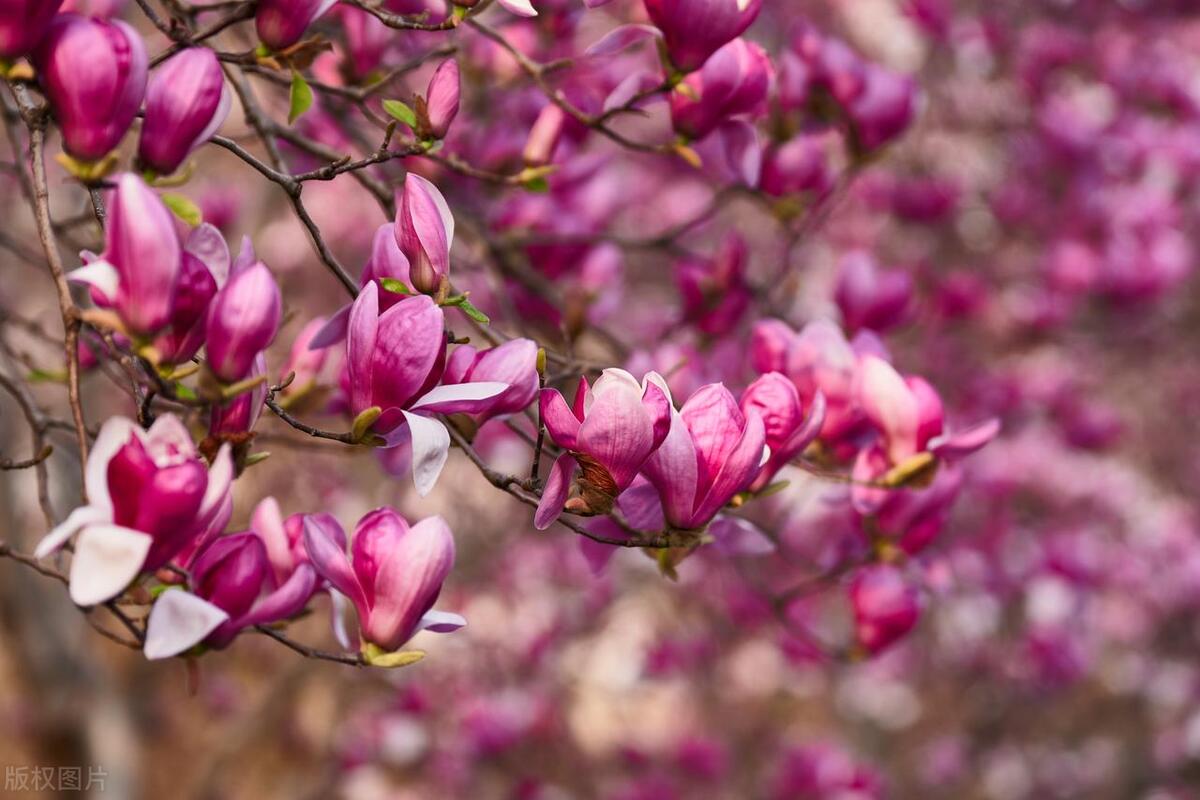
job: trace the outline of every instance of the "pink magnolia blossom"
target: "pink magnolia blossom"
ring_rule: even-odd
[[[618,495],[628,487],[648,458],[663,442],[671,425],[671,408],[669,395],[660,376],[652,372],[641,382],[624,370],[609,368],[590,388],[585,378],[580,379],[573,406],[568,406],[560,391],[546,388],[540,394],[540,413],[549,438],[565,450],[553,466],[535,516],[535,526],[544,530],[558,517],[566,500],[576,468],[583,469],[578,486],[582,495],[569,502],[566,509],[605,514]]]
[[[732,394],[722,384],[709,384],[695,392],[677,412],[672,408],[670,429],[662,444],[646,461],[642,471],[659,492],[666,521],[673,527],[684,529],[701,529],[739,492],[749,487],[761,468],[766,440],[763,421],[754,407],[744,414]]]
[[[61,549],[70,537],[78,533],[70,573],[70,594],[76,605],[87,606],[102,603],[121,593],[140,572],[156,570],[197,540],[203,540],[222,529],[232,512],[231,490],[233,465],[228,444],[221,447],[210,469],[201,459],[186,428],[176,416],[163,415],[145,432],[128,418],[112,417],[105,423],[90,452],[86,469],[88,505],[77,508],[39,543],[34,555],[41,559]]]
[[[643,0],[646,10],[652,22],[662,33],[665,46],[673,66],[684,72],[691,72],[700,68],[718,49],[744,32],[758,15],[762,5],[761,0]]]
[[[0,58],[11,61],[27,54],[37,45],[48,29],[52,20],[62,4],[62,0],[11,0],[0,5]]]
[[[387,652],[396,651],[421,629],[447,633],[467,624],[460,615],[432,610],[455,559],[454,539],[449,528],[440,517],[431,517],[411,526],[393,510],[385,507],[370,512],[357,523],[351,542],[349,556],[325,526],[306,521],[304,532],[306,548],[318,573],[335,589],[350,599],[358,613],[361,637]]]

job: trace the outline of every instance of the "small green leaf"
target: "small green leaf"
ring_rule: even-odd
[[[311,108],[314,99],[312,90],[300,72],[294,70],[290,91],[290,108],[288,120],[289,125],[294,124],[297,119]]]
[[[203,220],[202,210],[191,200],[183,195],[171,193],[161,195],[162,202],[181,220],[192,227],[199,226]]]
[[[35,368],[30,371],[26,376],[26,380],[32,383],[65,383],[67,379],[67,375],[65,371],[54,371]]]
[[[175,384],[175,392],[176,396],[183,400],[192,401],[198,399],[198,397],[194,390],[186,385],[182,384]]]
[[[408,105],[400,101],[391,99],[382,101],[382,106],[385,112],[400,122],[406,125],[411,129],[415,129],[417,122],[416,114]]]
[[[466,315],[475,321],[485,325],[490,324],[490,318],[485,314],[464,298],[461,302],[457,304]]]
[[[394,278],[381,278],[380,282],[383,288],[390,292],[405,295],[413,294],[404,283]]]

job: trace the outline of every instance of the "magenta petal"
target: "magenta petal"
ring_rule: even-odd
[[[546,388],[541,391],[539,401],[541,419],[550,437],[554,443],[568,450],[576,450],[578,436],[581,425],[580,421],[568,406],[561,393],[554,389]]]
[[[430,610],[421,617],[417,627],[418,631],[427,630],[434,633],[449,633],[458,630],[467,625],[466,619],[460,615],[455,613],[435,610]]]
[[[699,505],[694,516],[693,525],[697,527],[709,521],[735,494],[744,489],[752,482],[761,467],[765,441],[765,432],[759,415],[751,413],[748,418],[740,439],[724,461],[707,494]]]
[[[765,533],[750,521],[741,518],[728,516],[718,516],[709,527],[708,532],[713,536],[715,547],[727,556],[752,556],[769,554],[775,551],[775,545]]]
[[[860,400],[865,413],[887,438],[888,454],[893,463],[898,463],[917,453],[917,437],[919,421],[919,410],[917,400],[910,388],[892,366],[885,361],[872,355],[862,357],[860,369],[861,375]]]
[[[611,31],[589,47],[584,54],[590,57],[602,57],[614,55],[631,46],[641,41],[661,36],[660,32],[653,26],[641,24],[630,24],[621,26]]]
[[[762,150],[756,129],[745,120],[730,120],[720,125],[716,132],[720,138],[727,166],[745,185],[752,188],[758,185],[762,167]]]
[[[709,384],[698,389],[687,401],[679,412],[695,444],[698,461],[697,479],[701,487],[710,486],[732,452],[738,447],[747,426],[746,418],[733,396],[722,384]]]
[[[327,527],[317,523],[310,517],[304,519],[304,536],[305,546],[312,564],[316,571],[336,589],[348,597],[362,613],[366,610],[366,600],[363,589],[353,571],[344,549],[330,533]]]
[[[233,622],[238,629],[289,619],[299,613],[305,606],[316,590],[318,582],[316,571],[310,564],[301,564],[284,584],[255,603],[248,613]]]
[[[318,331],[313,335],[308,344],[308,350],[318,350],[327,348],[342,341],[347,337],[350,321],[350,317],[353,305],[345,305],[332,315]]]
[[[647,380],[642,398],[643,407],[650,416],[652,427],[652,436],[651,451],[657,449],[665,438],[670,428],[673,409],[670,400],[662,388],[652,381]]]
[[[953,459],[962,458],[980,449],[994,439],[1000,433],[1001,423],[997,418],[991,418],[952,434],[945,434],[929,441],[929,450],[940,458]]]
[[[563,453],[555,461],[548,476],[544,490],[535,512],[534,523],[536,529],[545,530],[558,518],[569,493],[570,485],[578,463],[570,454]]]
[[[645,462],[643,471],[658,491],[667,520],[680,527],[689,527],[695,506],[699,465],[695,446],[686,424],[678,412],[673,412],[671,429],[661,445]]]
[[[452,533],[442,518],[434,516],[420,521],[394,543],[387,558],[380,567],[374,587],[374,601],[367,619],[363,621],[363,637],[388,651],[396,650],[415,633],[419,622],[436,600],[455,559],[455,548]]]
[[[346,359],[350,385],[351,411],[356,414],[373,406],[373,367],[378,331],[378,289],[374,283],[369,283],[362,290],[352,306],[348,321]]]
[[[580,536],[579,541],[580,552],[585,559],[592,574],[598,577],[603,572],[612,558],[621,548],[617,545],[613,545]],[[626,540],[631,538],[630,534],[610,518],[602,517],[587,521],[587,529],[596,535],[615,540]]]
[[[372,359],[370,384],[373,392],[371,402],[355,409],[356,413],[373,405],[378,405],[386,411],[391,408],[404,408],[440,377],[445,351],[444,317],[441,309],[427,296],[405,298],[379,317]],[[372,288],[364,288],[363,293],[369,292]]]

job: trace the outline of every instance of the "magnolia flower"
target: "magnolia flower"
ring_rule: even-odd
[[[153,75],[147,87],[144,119],[139,140],[138,158],[141,165],[163,175],[173,173],[195,149],[212,137],[229,114],[233,94],[226,85],[219,61],[213,51],[202,46],[186,49],[167,60]]]
[[[145,432],[128,418],[112,417],[104,424],[90,452],[86,467],[87,505],[76,509],[38,544],[34,555],[41,559],[61,549],[72,535],[78,533],[70,570],[69,589],[73,601],[80,606],[96,605],[119,595],[139,573],[159,569],[187,547],[222,530],[232,511],[231,488],[234,468],[228,445],[222,446],[210,468],[200,458],[191,437],[181,421],[173,415],[163,415]]]
[[[660,375],[651,372],[641,383],[625,370],[611,368],[605,370],[592,388],[582,377],[571,408],[556,389],[543,389],[540,396],[541,417],[550,439],[565,450],[553,466],[535,516],[535,527],[545,529],[558,517],[569,492],[576,467],[583,471],[577,486],[581,494],[567,503],[567,510],[588,513],[608,513],[616,497],[628,487],[649,456],[664,442],[671,424],[671,400]]]
[[[465,625],[466,621],[459,615],[431,609],[454,562],[455,550],[452,533],[441,517],[431,517],[411,526],[392,509],[384,507],[370,512],[359,521],[351,541],[349,559],[346,554],[343,537],[340,543],[328,526],[306,519],[304,527],[305,544],[313,565],[332,587],[349,598],[357,611],[362,639],[386,652],[396,651],[419,631],[450,632]]]
[[[203,223],[192,231],[183,244],[180,273],[175,289],[171,312],[166,326],[151,342],[159,364],[167,365],[181,364],[191,360],[203,345],[207,326],[207,314],[209,305],[219,288],[225,284],[230,270],[230,255],[227,245],[217,229],[207,223]]]
[[[380,315],[378,287],[372,281],[360,292],[349,317],[346,355],[351,411],[357,416],[375,407],[380,411],[371,427],[376,433],[389,437],[388,444],[393,446],[408,438],[412,446],[414,482],[421,496],[430,492],[445,463],[449,448],[449,432],[432,414],[475,413],[486,409],[490,400],[511,388],[508,384],[486,380],[445,386],[436,386],[444,371],[446,343],[442,310],[426,295],[407,297]]]
[[[672,410],[670,429],[661,446],[645,462],[643,472],[658,491],[666,520],[673,527],[683,529],[701,529],[739,492],[747,488],[757,475],[764,459],[765,431],[762,420],[754,407],[744,414],[732,394],[721,384],[709,384],[696,391],[677,412]]]
[[[912,280],[909,274],[901,270],[882,270],[868,253],[858,251],[847,254],[840,262],[835,298],[847,327],[851,331],[867,328],[881,332],[893,327],[903,321],[911,301],[913,290]]]
[[[130,126],[141,104],[146,89],[148,60],[140,35],[124,21],[86,18],[73,14],[60,14],[53,19],[33,58],[40,82],[53,110],[62,134],[64,149],[71,155],[86,162],[100,160],[116,147]]]
[[[758,114],[764,109],[773,71],[771,63],[765,51],[758,45],[738,38],[723,46],[706,61],[701,69],[688,75],[670,94],[670,108],[672,124],[676,131],[696,140],[704,138],[723,121],[733,116]]]
[[[410,172],[406,177],[395,222],[395,238],[398,246],[407,259],[413,288],[427,294],[434,294],[439,290],[442,280],[448,278],[450,267],[449,254],[454,234],[454,221],[446,202],[438,189],[428,180]]]
[[[445,138],[450,125],[458,114],[461,88],[459,68],[456,59],[450,58],[439,65],[430,80],[423,103],[424,107],[424,122],[428,127],[423,132],[435,139]]]
[[[93,296],[112,306],[129,332],[135,335],[146,336],[156,333],[172,320],[177,286],[183,269],[181,248],[172,214],[154,192],[137,175],[126,173],[117,178],[117,187],[109,197],[104,256],[69,274],[71,280],[88,284],[94,288]],[[188,280],[203,283],[194,266],[189,264]]]

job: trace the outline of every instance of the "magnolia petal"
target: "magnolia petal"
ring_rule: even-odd
[[[533,17],[537,16],[537,12],[528,0],[498,0],[501,6],[510,12],[518,16],[525,17]]]
[[[168,658],[185,652],[201,642],[218,627],[229,619],[228,613],[196,595],[180,589],[172,589],[163,593],[154,604],[148,620],[143,651],[147,659],[154,660]]]
[[[424,614],[417,625],[417,631],[428,630],[435,633],[449,633],[466,626],[467,622],[465,618],[459,614],[432,609]]]
[[[331,624],[336,641],[345,649],[350,650],[352,646],[346,622],[349,613],[350,601],[344,594],[334,589],[329,589],[329,594],[331,601]]]
[[[85,474],[85,484],[89,505],[112,512],[112,500],[109,492],[107,475],[109,462],[124,445],[128,443],[133,436],[142,436],[141,430],[134,421],[124,417],[112,417],[104,423],[89,454]]]
[[[579,537],[579,543],[580,551],[593,575],[598,576],[603,573],[608,564],[621,547],[616,545],[598,541],[585,537]],[[631,538],[629,533],[609,517],[601,517],[588,521],[587,527],[590,532],[596,535],[615,540],[625,540]]]
[[[120,594],[140,572],[153,541],[148,534],[120,526],[105,523],[88,526],[78,538],[70,569],[69,592],[72,600],[77,606],[86,607],[102,603]]]
[[[762,150],[756,129],[745,120],[734,120],[723,123],[716,132],[720,136],[723,152],[729,169],[747,186],[752,188],[758,185],[762,164]]]
[[[70,281],[85,284],[98,290],[108,302],[114,302],[117,295],[119,283],[119,275],[115,267],[107,261],[101,260],[96,260],[68,273],[66,277]]]
[[[222,502],[229,491],[234,478],[234,466],[230,443],[223,443],[220,448],[209,470],[207,486],[197,516],[201,520],[207,519],[219,509]]]
[[[348,318],[346,354],[346,363],[350,381],[351,411],[356,414],[372,406],[372,386],[374,353],[378,334],[379,316],[378,288],[374,281],[363,287],[353,305]]]
[[[209,223],[203,223],[190,233],[184,245],[184,250],[199,259],[207,268],[219,287],[223,287],[227,281],[231,267],[231,254],[224,238],[216,227]]]
[[[241,629],[257,625],[268,624],[291,618],[303,610],[317,588],[318,578],[315,569],[309,564],[300,564],[286,582],[277,589],[259,600],[248,613],[236,620],[236,628]]]
[[[569,450],[576,449],[581,422],[557,390],[546,388],[541,391],[539,398],[539,409],[542,422],[553,441],[560,446]]]
[[[486,409],[488,402],[509,389],[509,384],[498,382],[480,381],[475,382],[437,386],[413,403],[411,407],[413,411],[421,410],[430,413],[452,414],[457,413],[477,413]]]
[[[450,442],[449,433],[443,424],[434,419],[402,411],[410,431],[413,460],[413,473],[414,483],[419,495],[424,497],[432,490],[447,460]]]
[[[650,90],[662,83],[662,78],[648,71],[639,71],[630,75],[620,82],[605,99],[603,105],[603,111],[607,112],[627,106],[637,95]],[[652,100],[664,100],[666,95],[661,93],[650,97],[645,98],[633,107],[638,107]]]
[[[576,460],[569,453],[563,453],[555,461],[548,476],[543,493],[535,512],[534,523],[536,529],[545,530],[559,517],[568,494],[571,482],[577,466]]]
[[[306,515],[303,524],[305,546],[312,564],[318,573],[330,583],[332,587],[350,599],[360,611],[366,609],[366,599],[362,588],[354,573],[345,551],[344,533],[342,542],[339,543],[329,527],[319,523],[311,516]]]
[[[991,418],[955,433],[942,435],[929,440],[928,449],[940,458],[953,459],[962,458],[982,448],[999,434],[1001,427],[1000,421],[996,418]]]
[[[774,552],[776,546],[764,532],[750,521],[738,517],[718,516],[708,528],[708,533],[713,536],[715,545],[719,551],[727,555],[749,556],[764,555]]]
[[[861,360],[860,370],[861,378],[860,400],[867,416],[884,434],[887,440],[888,455],[895,464],[915,454],[919,417],[919,409],[916,397],[899,373],[887,362],[873,355],[864,355]]]
[[[745,429],[736,446],[724,461],[707,494],[699,504],[691,524],[697,527],[709,521],[735,494],[748,486],[758,474],[765,442],[765,430],[759,414],[751,413],[747,419]]]
[[[107,523],[112,521],[112,515],[110,510],[89,505],[77,508],[70,513],[66,519],[47,534],[39,543],[34,551],[34,558],[42,559],[61,549],[73,534],[86,526],[97,523]]]
[[[639,42],[647,39],[662,36],[656,27],[644,24],[632,24],[621,26],[611,31],[585,50],[585,55],[589,57],[604,57],[614,55]]]
[[[318,350],[326,348],[343,341],[347,335],[352,305],[348,304],[344,306],[332,315],[320,330],[309,340],[308,350]]]

